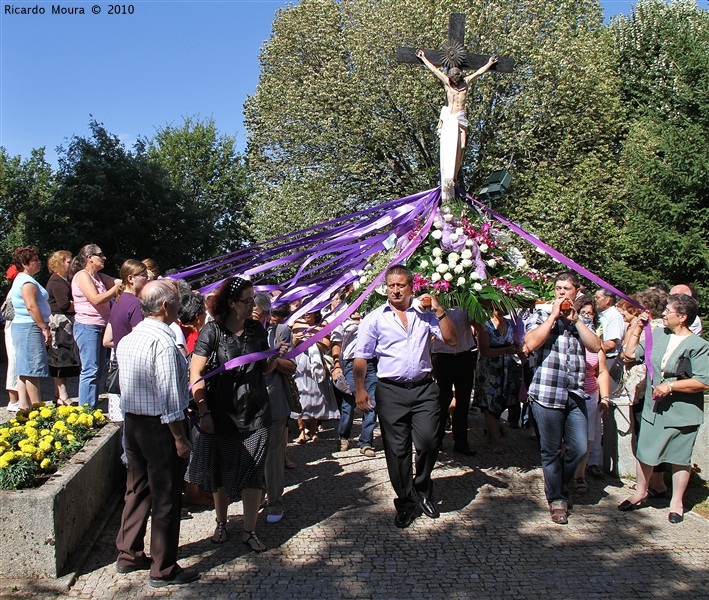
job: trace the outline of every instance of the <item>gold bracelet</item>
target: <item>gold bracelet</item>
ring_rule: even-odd
[[[672,382],[667,382],[670,392],[668,393],[673,394],[673,386]]]

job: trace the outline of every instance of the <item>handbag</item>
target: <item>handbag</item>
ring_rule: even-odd
[[[2,315],[5,322],[13,322],[15,315],[14,305],[10,297],[9,293],[2,305]]]
[[[105,392],[112,394],[120,394],[119,373],[118,361],[113,358],[111,358],[108,363],[108,370],[105,382]]]
[[[611,381],[611,387],[610,394],[612,397],[616,397],[623,391],[624,385],[625,364],[620,354],[617,355],[617,356],[611,359],[607,367]]]
[[[279,372],[283,380],[286,396],[291,413],[299,414],[303,411],[302,407],[300,395],[298,388],[293,376],[284,374]]]
[[[644,398],[647,384],[647,369],[645,364],[636,364],[628,371],[628,375],[623,385],[625,391],[633,405],[638,404]]]

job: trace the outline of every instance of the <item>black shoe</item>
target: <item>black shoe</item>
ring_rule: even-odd
[[[148,570],[151,568],[152,560],[150,557],[144,555],[135,558],[135,562],[132,564],[122,564],[116,563],[116,571],[121,574],[125,574],[130,573],[137,571],[144,570]]]
[[[195,569],[184,569],[178,566],[174,573],[170,577],[162,578],[158,578],[150,577],[148,582],[151,587],[158,588],[173,585],[179,585],[191,583],[199,579],[200,575]]]
[[[454,446],[454,452],[460,454],[467,456],[474,456],[476,455],[476,451],[467,446]]]
[[[421,509],[425,515],[432,519],[436,519],[440,517],[440,512],[430,498],[421,495],[419,502]]]
[[[407,510],[398,511],[394,521],[396,527],[401,528],[406,528],[413,522],[414,518],[414,509]]]
[[[682,522],[683,520],[683,515],[674,512],[670,512],[668,518],[669,522],[673,524],[677,524]]]
[[[630,500],[626,499],[618,505],[618,510],[622,512],[626,512],[639,509],[643,507],[646,503],[645,499],[639,501],[633,504]]]

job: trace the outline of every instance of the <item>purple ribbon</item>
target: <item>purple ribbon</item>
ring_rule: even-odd
[[[598,276],[548,245],[516,224],[510,221],[487,206],[466,194],[466,197],[473,208],[476,206],[485,211],[509,229],[536,247],[543,250],[562,264],[577,272],[604,289],[609,290],[639,309],[646,310],[642,305]],[[654,371],[651,363],[652,341],[652,333],[650,323],[648,322],[644,326],[646,337],[645,349],[647,370],[650,377],[650,382],[654,381]]]

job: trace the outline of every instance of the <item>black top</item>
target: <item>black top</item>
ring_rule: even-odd
[[[206,396],[208,408],[212,416],[216,433],[240,432],[247,432],[270,426],[271,420],[268,396],[263,376],[265,359],[223,372],[206,380]],[[247,354],[268,350],[266,333],[263,327],[255,321],[248,318],[245,322],[243,334],[236,336],[225,327],[214,322],[207,323],[202,329],[196,342],[193,354],[208,358],[207,373],[232,359]],[[211,357],[216,349],[216,361]]]
[[[48,301],[52,314],[74,315],[74,310],[69,311],[72,300],[71,285],[67,279],[54,273],[52,273],[48,280],[45,288],[49,295]]]

